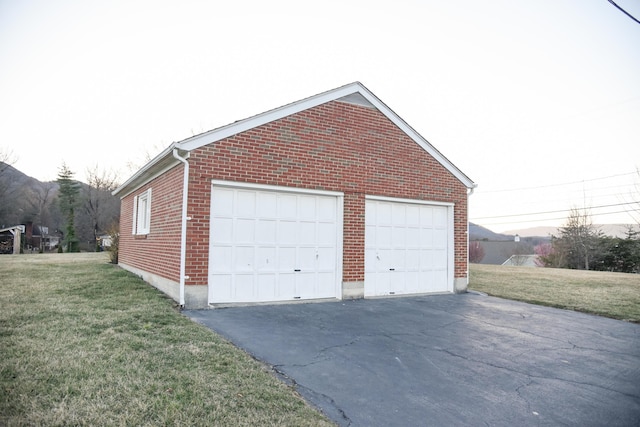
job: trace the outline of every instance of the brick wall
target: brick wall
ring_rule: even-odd
[[[374,109],[337,101],[333,101],[247,131],[195,150],[190,155],[189,214],[192,218],[188,225],[186,274],[191,277],[186,284],[207,284],[209,220],[212,179],[345,192],[343,281],[364,281],[364,223],[365,195],[374,195],[455,203],[454,215],[455,241],[455,278],[465,277],[467,268],[467,206],[466,187],[381,113]]]
[[[133,267],[153,273],[173,281],[179,282],[181,221],[182,186],[183,180],[183,166],[179,165],[124,198],[121,205],[119,252],[119,262]],[[136,236],[132,235],[133,207],[134,197],[145,192],[148,188],[152,188],[151,213],[150,234],[142,236]]]

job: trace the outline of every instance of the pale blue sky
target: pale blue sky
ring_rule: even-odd
[[[560,225],[566,213],[496,218],[503,215],[561,211],[572,207],[612,205],[629,202],[640,177],[633,173],[640,164],[640,26],[604,0],[372,1],[326,1],[313,3],[292,1],[72,1],[0,0],[0,147],[14,151],[17,169],[42,180],[54,179],[63,160],[83,179],[86,168],[96,164],[119,172],[124,180],[130,173],[126,163],[142,164],[146,154],[154,154],[174,141],[355,81],[360,81],[479,185],[470,202],[470,219],[498,231],[538,225]],[[607,212],[624,211],[628,205],[593,209],[595,223],[633,222],[629,214],[600,215]],[[617,0],[628,12],[640,18],[639,0]]]

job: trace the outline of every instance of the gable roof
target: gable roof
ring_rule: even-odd
[[[476,184],[400,117],[363,85],[359,82],[355,82],[265,112],[191,137],[181,141],[173,143],[113,192],[116,195],[128,189],[132,191],[179,162],[172,155],[174,148],[187,153],[193,150],[265,124],[331,101],[341,101],[375,108],[384,115],[422,148],[433,157],[468,188],[475,188]]]

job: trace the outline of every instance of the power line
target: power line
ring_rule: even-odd
[[[497,222],[483,223],[483,225],[494,225],[515,224],[523,223],[540,222],[544,222],[562,220],[566,220],[566,217],[556,217],[554,218],[535,219],[529,220],[513,221]],[[591,214],[592,217],[601,216],[612,215],[622,213],[630,213],[627,209],[622,211],[618,211],[601,213],[597,214]]]
[[[503,189],[484,191],[480,190],[482,194],[505,192],[523,191],[530,190],[535,190],[545,188],[564,186],[596,181],[625,176],[633,175],[638,173],[638,171],[634,171],[627,173],[619,174],[602,177],[576,181],[561,183],[552,184],[526,187],[507,189]]]
[[[478,220],[489,219],[493,219],[508,218],[524,216],[543,215],[547,214],[562,213],[570,212],[575,209],[565,209],[559,210],[540,212],[530,213],[525,213],[506,215],[495,216],[485,217],[473,218],[474,221]],[[605,205],[595,206],[588,208],[588,210],[593,209],[622,206],[633,205],[637,204],[639,202],[629,202],[627,203],[622,203]]]
[[[608,0],[609,4],[610,3],[617,8],[634,21],[639,24],[640,24],[640,21],[634,17],[617,4],[612,0]]]

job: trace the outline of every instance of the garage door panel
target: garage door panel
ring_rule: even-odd
[[[306,273],[303,271],[296,274],[296,297],[299,297],[301,299],[306,299],[317,298],[322,297],[318,293],[316,286],[316,281],[317,277],[315,273]]]
[[[406,247],[406,228],[397,226],[392,227],[392,247],[401,249]]]
[[[380,247],[392,247],[392,227],[387,225],[383,225],[376,228],[374,234],[375,246]]]
[[[273,247],[259,247],[256,249],[255,264],[256,268],[255,268],[258,273],[262,273],[275,272],[277,267],[275,263],[276,259],[276,249]]]
[[[278,198],[277,217],[283,219],[290,219],[295,220],[297,217],[297,199],[295,195],[287,194],[279,194]]]
[[[316,258],[317,264],[317,268],[319,272],[333,271],[335,264],[335,249],[331,247],[319,247],[317,250],[317,254]]]
[[[406,247],[414,249],[419,248],[421,244],[420,233],[420,228],[416,227],[410,227],[407,229],[406,240]]]
[[[236,212],[237,216],[242,217],[247,217],[252,218],[256,216],[256,196],[255,192],[243,191],[239,191],[237,195],[237,200],[236,205],[237,207]]]
[[[392,268],[393,262],[393,253],[392,249],[378,249],[376,253],[377,263],[377,270],[380,271],[380,270],[387,271]]]
[[[433,226],[433,208],[425,206],[421,206],[420,211],[420,226],[424,228],[432,228]]]
[[[380,203],[375,211],[375,224],[380,225],[392,225],[392,209],[391,204],[387,203]]]
[[[233,266],[234,264],[234,271],[239,272],[254,272],[254,247],[240,246],[235,246]]]
[[[406,226],[406,206],[398,203],[392,203],[391,206],[391,224],[398,226]]]
[[[233,216],[234,199],[235,195],[235,191],[230,189],[219,189],[216,194],[216,203],[212,203],[212,216],[224,217],[229,218]]]
[[[449,253],[451,249],[449,241],[453,226],[449,222],[448,206],[429,205],[421,202],[377,200],[367,199],[365,211],[365,296],[432,292],[449,290]]]
[[[337,230],[336,229],[336,225],[332,223],[317,223],[317,243],[320,245],[326,245],[335,246],[335,238]]]
[[[296,221],[287,219],[279,222],[278,235],[278,244],[290,244],[295,245],[298,240],[298,229]]]
[[[435,209],[433,212],[433,223],[434,227],[443,228],[443,229],[447,228],[447,213],[445,209]]]
[[[316,221],[316,198],[312,196],[298,196],[297,202],[298,204],[298,210],[296,218],[303,221],[307,220]]]
[[[316,247],[302,247],[298,249],[298,261],[296,264],[296,268],[306,273],[307,271],[311,270],[315,270],[316,266]]]
[[[232,247],[228,246],[215,246],[211,248],[210,255],[210,271],[215,272],[227,271],[232,263],[233,255],[233,251]]]
[[[420,226],[420,217],[421,207],[418,205],[411,205],[406,207],[406,225],[411,227],[412,226]]]
[[[420,252],[420,262],[422,266],[424,269],[428,269],[432,268],[434,264],[433,255],[433,250],[427,249],[421,249]]]
[[[232,300],[234,297],[232,289],[232,276],[225,274],[212,274],[209,279],[215,281],[216,285],[216,292],[218,296],[222,300]]]
[[[277,241],[277,221],[269,219],[258,219],[255,223],[255,240],[260,243],[266,244],[270,244],[275,245]]]
[[[215,234],[215,242],[230,244],[233,240],[233,219],[221,218],[216,220],[216,227],[214,232],[212,229],[212,235]]]
[[[420,271],[421,267],[420,256],[420,249],[407,249],[405,253],[405,271]]]
[[[277,194],[273,193],[263,192],[259,192],[257,195],[257,209],[256,216],[259,218],[277,218],[278,213],[277,212]]]
[[[283,272],[293,272],[296,267],[296,247],[292,246],[290,247],[286,247],[280,246],[278,253],[278,271]]]
[[[249,273],[250,274],[235,274],[233,288],[235,294],[234,296],[238,301],[243,302],[250,301],[254,296],[254,279],[253,274]]]
[[[447,256],[448,255],[446,251],[447,250],[441,249],[443,250],[434,250],[433,253],[433,261],[432,266],[433,268],[437,268],[441,266],[446,266]]]
[[[315,231],[316,227],[316,222],[310,222],[302,221],[298,223],[297,230],[297,243],[303,245],[316,245],[316,235]]]
[[[392,250],[392,259],[390,267],[395,271],[406,271],[406,264],[405,266],[406,259],[406,251],[401,249],[397,250]]]
[[[338,234],[343,230],[338,225],[338,200],[336,196],[291,193],[287,191],[218,187],[214,184],[212,188],[209,276],[209,301],[213,303],[220,302],[238,302],[271,301],[294,299],[337,297],[338,288]]]
[[[335,198],[317,198],[317,219],[320,221],[326,221],[331,223],[335,223],[335,218],[337,206]]]
[[[292,272],[291,274],[279,274],[277,283],[278,293],[277,291],[278,298],[285,299],[293,299],[296,295],[296,277]]]
[[[270,274],[260,274],[256,276],[257,286],[257,291],[259,299],[263,301],[269,301],[274,299],[276,295],[276,282],[277,276],[274,272]]]
[[[420,237],[421,245],[423,247],[429,247],[432,245],[433,239],[433,229],[431,228],[421,228],[419,233]]]
[[[239,218],[237,220],[235,230],[233,231],[234,235],[234,241],[241,243],[250,243],[255,241],[255,219],[249,219]]]
[[[420,293],[420,286],[422,275],[419,271],[409,271],[405,273],[405,287],[406,293]]]

